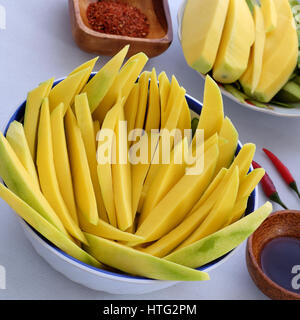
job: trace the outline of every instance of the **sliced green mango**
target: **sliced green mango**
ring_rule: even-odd
[[[48,96],[54,82],[54,78],[46,81],[41,84],[35,89],[29,92],[27,96],[25,111],[24,118],[24,129],[26,138],[28,142],[29,147],[33,161],[35,161],[36,153],[36,141],[38,124],[40,108],[43,100],[45,98]]]
[[[138,108],[139,104],[139,84],[135,83],[127,100],[126,101],[124,108],[125,116],[125,118],[127,122],[127,126],[128,134],[135,128],[135,122]],[[129,141],[129,145],[132,145],[131,141]]]
[[[240,199],[249,196],[258,184],[262,178],[265,174],[265,170],[262,168],[259,168],[255,169],[247,175],[240,185],[238,195],[238,197],[236,198]]]
[[[80,129],[82,138],[84,144],[88,162],[92,181],[96,199],[99,217],[104,221],[108,221],[106,210],[104,205],[101,191],[97,173],[96,145],[93,121],[86,93],[75,96],[75,109],[77,120],[78,125]]]
[[[56,176],[53,153],[53,147],[50,116],[48,99],[45,99],[41,108],[38,133],[37,156],[36,160],[40,183],[43,194],[57,214],[67,230],[71,235],[82,242],[86,242],[83,234],[71,216],[60,192],[58,181]]]
[[[40,188],[37,172],[32,158],[25,134],[22,124],[14,120],[10,125],[7,131],[6,137],[12,148],[27,171],[38,188]]]
[[[130,45],[127,45],[118,53],[111,59],[110,59],[86,85],[82,90],[82,93],[86,92],[88,99],[90,108],[92,113],[95,111],[108,91],[112,85],[127,54]]]
[[[53,110],[50,116],[51,123],[52,141],[54,141],[53,146],[53,155],[56,175],[60,191],[63,198],[70,214],[75,223],[78,224],[78,218],[73,186],[71,171],[65,133],[64,122],[65,108],[62,102]]]
[[[20,198],[6,188],[0,183],[0,197],[9,204],[14,211],[37,231],[56,246],[64,252],[77,259],[85,263],[93,266],[99,268],[103,267],[98,261],[82,249],[63,233],[61,232],[44,218],[36,211]]]
[[[265,32],[268,33],[274,30],[277,26],[277,20],[278,18],[276,8],[274,3],[273,0],[260,0],[261,6],[262,11],[264,20],[265,28]]]
[[[92,235],[86,234],[89,244],[85,249],[87,252],[101,261],[106,264],[122,271],[130,274],[142,276],[154,279],[163,280],[196,281],[209,280],[209,277],[207,273],[183,267],[179,265],[152,256],[109,240]]]
[[[188,267],[195,268],[202,266],[218,258],[227,253],[236,247],[255,231],[268,216],[272,210],[272,206],[269,201],[257,210],[236,222],[186,247],[176,251],[164,258],[168,261],[171,261]]]
[[[70,108],[68,108],[66,113],[65,120],[65,126],[68,149],[69,155],[69,159],[71,167],[71,171],[73,180],[74,191],[77,205],[82,213],[91,224],[98,224],[98,215],[97,204],[92,182],[87,158],[83,141],[80,130],[77,123],[75,116]]]
[[[97,135],[100,130],[100,124],[98,120],[97,120],[93,121],[93,122],[95,137],[96,142],[97,140]]]
[[[164,127],[167,119],[166,118],[166,108],[168,100],[170,89],[170,83],[168,78],[165,72],[161,72],[158,78],[159,82],[159,91],[161,107],[161,127]]]

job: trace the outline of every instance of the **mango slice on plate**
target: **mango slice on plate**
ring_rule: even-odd
[[[135,127],[135,122],[138,108],[139,104],[139,84],[135,83],[125,104],[124,109],[125,114],[125,118],[127,122],[127,129],[129,136],[130,137],[131,137],[130,133]],[[133,142],[129,141],[129,145],[133,144],[131,143]]]
[[[248,66],[245,72],[239,80],[246,94],[251,95],[256,88],[259,82],[261,74],[262,69],[263,55],[266,36],[265,31],[264,20],[262,11],[259,5],[255,4],[253,11],[253,15],[255,27],[255,41],[252,47],[249,59]]]
[[[180,131],[181,129],[182,136],[184,136],[185,132],[184,130],[189,129],[191,129],[191,113],[187,102],[186,99],[184,99],[181,113],[179,117],[179,118],[177,126]]]
[[[95,138],[95,142],[97,139],[97,135],[100,130],[100,124],[98,120],[94,120],[93,123]]]
[[[50,116],[51,123],[52,141],[54,141],[53,146],[53,155],[56,175],[60,191],[63,198],[70,214],[75,223],[78,224],[77,210],[75,201],[73,185],[68,153],[65,133],[64,122],[65,108],[63,104],[60,104],[53,110]]]
[[[166,108],[168,100],[170,89],[170,83],[168,78],[165,72],[161,72],[158,78],[159,82],[159,91],[161,107],[161,127],[164,127],[167,119],[166,114]]]
[[[228,11],[220,45],[213,69],[213,79],[222,83],[232,83],[239,79],[246,69],[248,64],[250,49],[255,39],[255,32],[253,19],[249,8],[246,1],[236,0],[230,0]]]
[[[32,181],[30,176],[5,138],[1,132],[0,135],[0,154],[1,158],[0,165],[0,175],[7,187],[35,210],[52,224],[59,230],[66,234],[68,234],[64,227],[62,223],[39,189]]]
[[[112,85],[117,75],[128,52],[129,46],[127,45],[118,53],[103,66],[98,72],[85,86],[82,90],[82,93],[86,92],[88,99],[90,108],[92,114],[96,110],[104,97]]]
[[[98,261],[77,245],[69,238],[65,234],[61,232],[44,218],[36,211],[20,198],[6,188],[0,183],[0,197],[7,202],[12,209],[38,232],[60,249],[68,254],[73,257],[85,263],[93,266],[99,268],[103,267]]]
[[[220,230],[215,233],[204,238],[184,248],[177,250],[164,258],[168,261],[171,261],[188,267],[195,268],[202,266],[218,258],[227,253],[236,247],[246,239],[256,230],[272,211],[272,206],[270,202],[267,202],[257,210],[236,222]]]
[[[260,0],[262,12],[263,14],[264,24],[265,32],[268,33],[274,30],[277,26],[277,20],[278,18],[276,9],[275,4],[273,0]]]
[[[41,84],[36,88],[28,93],[27,97],[25,110],[24,117],[24,128],[25,134],[31,154],[33,161],[35,161],[36,153],[36,144],[37,132],[39,116],[40,109],[43,99],[48,96],[52,87],[55,78],[53,78],[47,81],[46,81]]]
[[[86,234],[89,244],[85,249],[88,253],[95,257],[104,263],[119,270],[135,275],[143,276],[149,278],[161,280],[198,281],[209,280],[209,277],[207,273],[184,267],[177,264],[166,261],[138,251],[136,250],[106,239],[94,236],[95,235]]]
[[[71,167],[71,171],[73,180],[74,191],[76,199],[77,205],[82,213],[90,223],[96,225],[98,222],[98,215],[97,204],[94,191],[92,182],[87,158],[85,150],[84,143],[82,139],[81,133],[71,108],[68,108],[66,113],[65,120],[65,126],[67,142],[69,154],[69,159]]]
[[[217,1],[219,0],[188,0],[186,5],[182,23],[182,29],[181,31],[183,52],[187,61],[190,66],[201,73],[206,74],[211,70],[214,64],[218,50],[224,25],[229,3],[229,0]],[[205,14],[203,17],[199,18],[199,13]]]
[[[82,242],[86,242],[83,234],[71,216],[60,192],[59,186],[55,170],[53,152],[53,147],[49,106],[47,98],[42,105],[41,109],[38,133],[37,158],[36,160],[40,183],[42,192],[62,222],[69,233],[74,237]]]
[[[265,170],[262,168],[259,168],[255,169],[247,175],[240,185],[238,195],[238,199],[246,197],[250,197],[249,196],[258,184],[264,175],[265,174]]]
[[[31,177],[34,183],[36,184],[37,188],[40,188],[37,172],[31,155],[30,151],[22,124],[14,120],[10,125],[7,131],[6,137],[9,143],[21,162]]]
[[[86,93],[75,96],[75,110],[78,126],[79,126],[83,142],[84,142],[85,150],[89,166],[91,178],[96,199],[98,212],[100,218],[105,221],[109,221],[108,220],[105,207],[103,201],[102,195],[98,178],[97,173],[96,145],[96,141],[95,137],[94,126]]]
[[[204,155],[205,167],[202,173],[197,175],[184,175],[178,182],[158,204],[150,213],[139,227],[136,234],[145,238],[145,241],[150,242],[158,239],[173,229],[176,225],[182,221],[185,216],[191,209],[197,200],[203,193],[211,181],[212,176],[214,172],[216,163],[219,153],[217,145],[215,145],[208,150]]]

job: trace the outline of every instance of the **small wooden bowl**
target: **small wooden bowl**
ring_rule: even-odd
[[[247,268],[252,279],[259,289],[266,295],[272,299],[277,300],[300,300],[300,294],[289,291],[283,288],[274,282],[262,271],[260,258],[262,250],[267,243],[273,239],[279,237],[289,237],[300,238],[300,211],[288,210],[276,212],[270,215],[254,233],[249,238],[247,242],[246,255]]]
[[[112,56],[122,49],[125,45],[130,44],[130,48],[128,54],[129,57],[139,52],[143,52],[150,57],[156,56],[164,52],[170,45],[173,39],[172,23],[169,9],[168,0],[118,0],[121,2],[128,3],[138,8],[147,16],[150,26],[149,35],[145,38],[137,38],[124,36],[120,36],[101,33],[93,30],[90,26],[87,19],[86,12],[87,8],[90,3],[97,2],[96,0],[69,0],[69,9],[72,28],[72,33],[76,43],[82,50],[97,54]]]

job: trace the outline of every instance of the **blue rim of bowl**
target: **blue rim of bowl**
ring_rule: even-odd
[[[117,273],[97,268],[87,264],[69,255],[57,247],[33,228],[25,221],[22,219],[27,226],[52,249],[66,258],[71,260],[79,265],[106,275],[112,276],[124,279],[139,280],[158,281],[162,281],[160,280],[150,279],[145,277],[133,276],[125,274]],[[26,99],[17,109],[14,113],[10,118],[4,131],[5,137],[10,123],[15,120],[22,122],[24,117],[25,108],[26,104]],[[223,261],[231,255],[237,248],[236,248],[218,258],[196,269],[200,271],[205,271],[210,270],[216,265],[223,260]],[[257,189],[256,187],[249,197],[246,210],[245,215],[251,214],[256,208],[257,198]],[[202,103],[190,96],[191,95],[186,94],[186,99],[190,109],[199,115],[202,109]],[[235,155],[238,154],[242,146],[239,141]],[[53,87],[63,80],[65,78],[61,78],[54,82]],[[89,80],[97,73],[93,72],[91,75]],[[253,170],[252,165],[248,171],[250,172]]]

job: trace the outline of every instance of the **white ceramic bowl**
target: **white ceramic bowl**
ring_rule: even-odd
[[[116,273],[103,270],[90,266],[68,255],[56,247],[33,229],[23,220],[19,219],[26,236],[29,240],[39,255],[43,258],[56,270],[64,275],[71,280],[82,285],[95,290],[107,292],[113,294],[140,294],[147,293],[169,287],[178,282],[172,281],[167,281],[155,280]],[[230,252],[198,269],[207,272],[219,266],[232,256],[236,250],[236,248]],[[190,96],[185,95],[193,117],[199,115],[202,107],[201,103]],[[246,215],[257,209],[258,203],[258,194],[256,188],[249,198],[246,211]],[[5,130],[5,134],[10,123],[15,120],[22,121],[24,113],[26,100],[16,111],[9,121]],[[237,152],[238,153],[242,145],[239,141]],[[63,79],[55,81],[56,84]]]

